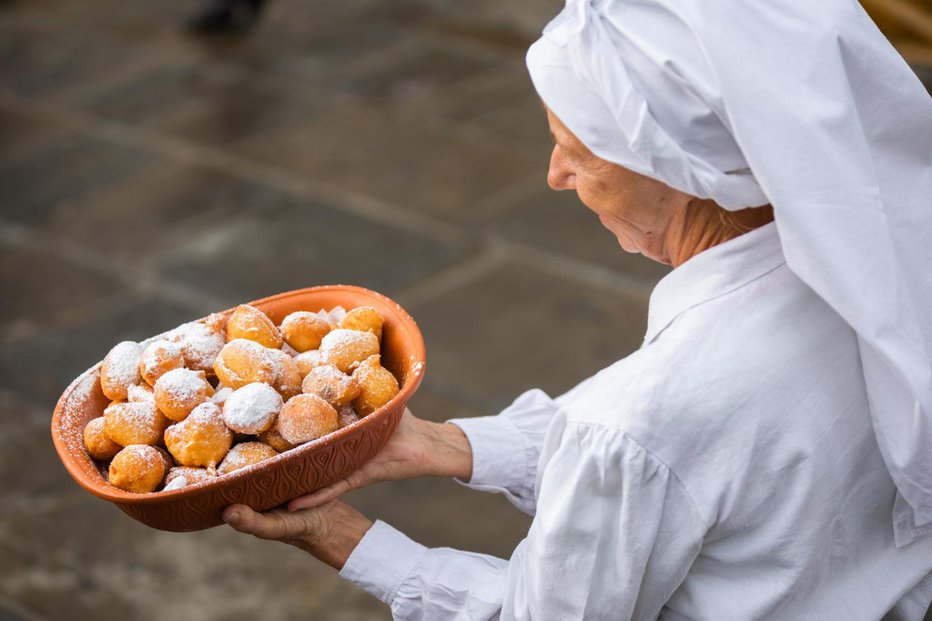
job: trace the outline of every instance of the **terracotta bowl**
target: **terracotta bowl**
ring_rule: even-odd
[[[83,428],[90,419],[100,416],[109,402],[99,386],[99,363],[76,378],[60,397],[52,418],[51,431],[55,447],[64,466],[77,483],[98,497],[112,502],[136,520],[154,528],[171,531],[195,531],[222,524],[220,514],[226,506],[241,503],[262,511],[281,505],[291,499],[316,490],[343,478],[378,453],[396,428],[408,401],[421,383],[425,362],[425,349],[419,329],[407,312],[389,298],[360,287],[336,285],[297,290],[250,303],[266,313],[277,325],[289,313],[299,310],[315,311],[340,305],[347,309],[367,305],[375,307],[383,316],[382,364],[400,380],[401,392],[386,405],[357,422],[324,437],[252,466],[182,489],[144,494],[131,493],[110,485],[83,448]]]

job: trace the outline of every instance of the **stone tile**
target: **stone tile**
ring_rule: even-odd
[[[212,224],[247,210],[260,210],[263,205],[280,199],[280,191],[207,167],[183,163],[167,162],[151,166],[121,183],[108,187],[75,201],[56,203],[31,223],[36,229],[71,240],[95,251],[115,264],[146,264],[153,255],[171,255],[190,243],[193,224],[209,231]]]
[[[439,242],[391,225],[374,222],[320,203],[283,195],[277,202],[243,215],[218,221],[207,219],[191,229],[195,239],[161,258],[159,268],[165,277],[198,288],[227,302],[231,305],[283,291],[320,284],[335,283],[357,284],[390,294],[393,290],[412,283],[464,258],[469,249]]]
[[[0,183],[4,205],[1,218],[27,224],[40,220],[53,209],[66,209],[70,203],[91,196],[109,186],[125,180],[156,160],[152,154],[82,133],[68,131],[63,133],[59,138],[31,151],[24,157],[0,164]]]
[[[288,128],[313,118],[319,106],[308,92],[308,86],[268,78],[230,62],[218,59],[210,62],[182,61],[157,64],[82,99],[78,105],[84,110],[96,116],[164,133],[190,141],[217,146],[228,145],[258,133]]]
[[[440,128],[455,128],[465,133],[479,128],[485,137],[507,142],[517,141],[538,153],[540,160],[546,163],[552,143],[549,134],[545,115],[525,69],[523,61],[499,56],[494,68],[418,99],[406,100],[393,111],[395,115],[409,122],[427,123]]]
[[[495,0],[476,0],[465,5],[453,3],[447,7],[443,14],[446,20],[469,24],[478,24],[487,27],[507,27],[533,40],[538,37],[547,23],[556,16],[563,6],[560,2],[543,2],[539,0],[512,0],[506,4]]]
[[[555,396],[607,365],[625,356],[640,346],[646,326],[646,299],[632,299],[612,292],[586,287],[528,266],[506,264],[492,274],[434,300],[407,307],[424,333],[427,351],[427,368],[424,383],[426,389],[471,406],[481,412],[496,413],[524,390],[538,387]]]
[[[625,252],[619,245],[614,235],[602,226],[595,214],[580,202],[574,191],[556,192],[546,186],[546,170],[542,170],[540,181],[540,190],[504,209],[490,214],[481,214],[477,219],[477,224],[486,232],[512,241],[604,267],[643,282],[647,293],[671,268],[642,256]]]
[[[30,510],[58,498],[62,493],[76,488],[63,467],[56,458],[49,429],[51,411],[35,405],[5,390],[0,390],[0,486],[2,501],[0,505],[0,518]]]
[[[13,603],[12,601],[8,601],[4,598],[0,598],[0,621],[44,621],[41,617],[17,604]]]
[[[21,114],[2,110],[0,114],[0,166],[28,155],[31,150],[53,139],[59,139],[63,131],[53,123],[37,119]],[[4,189],[1,194],[6,194]]]
[[[0,64],[5,68],[2,88],[20,95],[65,97],[114,72],[139,62],[142,55],[134,46],[99,32],[91,36],[63,25],[10,20],[0,22]],[[101,67],[109,67],[108,72],[102,73]]]
[[[208,42],[213,53],[254,71],[275,73],[313,81],[314,85],[304,84],[310,95],[318,96],[322,88],[328,87],[328,80],[371,58],[376,58],[410,39],[421,15],[420,2],[343,2],[331,0],[309,4],[301,2],[273,2],[258,27],[250,36]]]
[[[106,502],[79,490],[63,495],[57,505],[39,511],[0,519],[0,554],[11,561],[0,565],[0,592],[50,618],[82,620],[122,618],[151,621],[169,618],[196,621],[222,619],[297,619],[340,584],[337,573],[294,548],[245,536],[223,526],[206,531],[180,534],[155,531],[136,522]]]
[[[473,49],[461,49],[447,41],[440,41],[428,38],[417,38],[404,49],[381,60],[375,59],[365,67],[355,70],[348,76],[336,79],[334,86],[369,102],[397,103],[403,105],[410,101],[438,94],[464,80],[481,74],[495,67],[499,60],[496,55],[478,53]]]
[[[4,342],[0,348],[0,387],[8,388],[22,398],[50,412],[62,392],[76,376],[102,359],[113,345],[122,340],[141,340],[207,314],[211,309],[189,307],[150,297],[141,297],[120,303],[114,303],[98,307],[93,314],[88,313],[62,327],[44,330],[32,335]]]
[[[3,293],[0,297],[0,328],[16,322],[27,322],[46,327],[79,314],[85,309],[109,298],[124,285],[121,281],[108,272],[79,265],[47,250],[4,243],[0,242],[0,281]]]
[[[68,24],[74,29],[105,32],[130,41],[148,38],[160,33],[179,31],[187,17],[195,8],[187,3],[129,3],[118,0],[57,0],[53,2],[27,3],[17,8],[17,14],[41,18],[61,24]]]
[[[416,417],[436,422],[442,422],[455,418],[462,418],[494,414],[497,412],[480,412],[460,402],[433,392],[426,388],[422,385],[408,403],[408,407]]]
[[[472,140],[412,123],[399,123],[380,111],[353,106],[321,117],[289,132],[263,135],[236,149],[250,157],[335,186],[350,188],[408,210],[453,220],[468,218],[469,208],[477,202],[525,177],[542,166],[540,156],[508,141]]]

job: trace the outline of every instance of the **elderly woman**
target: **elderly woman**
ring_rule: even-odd
[[[921,619],[932,600],[932,511],[932,346],[932,106],[920,84],[853,1],[747,3],[656,0],[570,2],[527,55],[532,80],[546,107],[554,145],[547,182],[556,190],[574,190],[625,249],[674,266],[651,295],[647,333],[641,348],[555,399],[533,389],[497,416],[433,424],[407,413],[385,451],[349,478],[265,515],[234,505],[223,516],[237,530],[298,545],[387,603],[398,619]],[[527,536],[508,560],[447,549],[427,549],[381,522],[372,522],[338,499],[344,492],[373,482],[426,475],[452,476],[479,490],[500,492],[535,518]]]

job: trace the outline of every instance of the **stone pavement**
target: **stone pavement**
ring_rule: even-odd
[[[75,486],[56,459],[47,430],[51,408],[67,383],[122,339],[140,339],[212,311],[277,292],[322,283],[357,283],[383,292],[401,302],[419,322],[428,347],[428,374],[411,410],[433,420],[495,413],[522,391],[535,385],[556,393],[638,346],[644,328],[647,295],[664,269],[621,252],[613,238],[572,195],[551,192],[544,181],[550,148],[546,122],[523,69],[523,50],[558,4],[531,0],[451,2],[426,0],[273,0],[261,25],[244,37],[200,42],[179,28],[196,3],[52,0],[0,4],[0,557],[0,619],[94,620],[389,619],[386,607],[295,548],[241,536],[224,527],[183,535],[148,529]],[[425,480],[379,485],[353,495],[350,501],[370,516],[386,520],[421,542],[508,556],[530,521],[499,497],[471,492],[451,481]]]
[[[0,620],[354,620],[391,618],[384,606],[294,548],[240,536],[225,528],[176,535],[147,529],[75,486],[55,457],[48,431],[50,411],[65,385],[121,339],[139,339],[236,303],[295,288],[334,282],[359,284],[384,292],[404,305],[419,322],[427,342],[429,371],[410,408],[433,420],[495,413],[523,390],[537,385],[555,394],[638,346],[645,326],[648,292],[665,269],[625,253],[572,194],[551,192],[544,181],[550,146],[546,123],[523,69],[523,50],[560,4],[550,0],[313,0],[273,0],[261,25],[246,36],[200,42],[179,28],[196,4],[115,0],[0,1],[0,605]],[[508,556],[530,522],[501,498],[472,492],[451,481],[425,480],[379,485],[352,495],[350,501],[370,516],[384,519],[426,545],[455,547]]]

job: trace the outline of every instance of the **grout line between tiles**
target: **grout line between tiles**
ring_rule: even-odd
[[[504,252],[500,249],[493,246],[486,249],[481,253],[425,278],[414,284],[400,289],[392,294],[392,298],[409,309],[421,304],[434,300],[457,289],[468,285],[484,276],[503,263]]]
[[[459,244],[466,242],[469,236],[454,225],[399,209],[366,195],[333,186],[323,182],[311,181],[266,165],[226,153],[221,149],[196,145],[179,139],[161,136],[120,123],[99,119],[0,90],[0,109],[45,120],[51,119],[72,128],[105,137],[118,144],[149,149],[172,159],[196,163],[282,189],[298,196],[325,200],[335,208],[417,233],[439,242]]]

